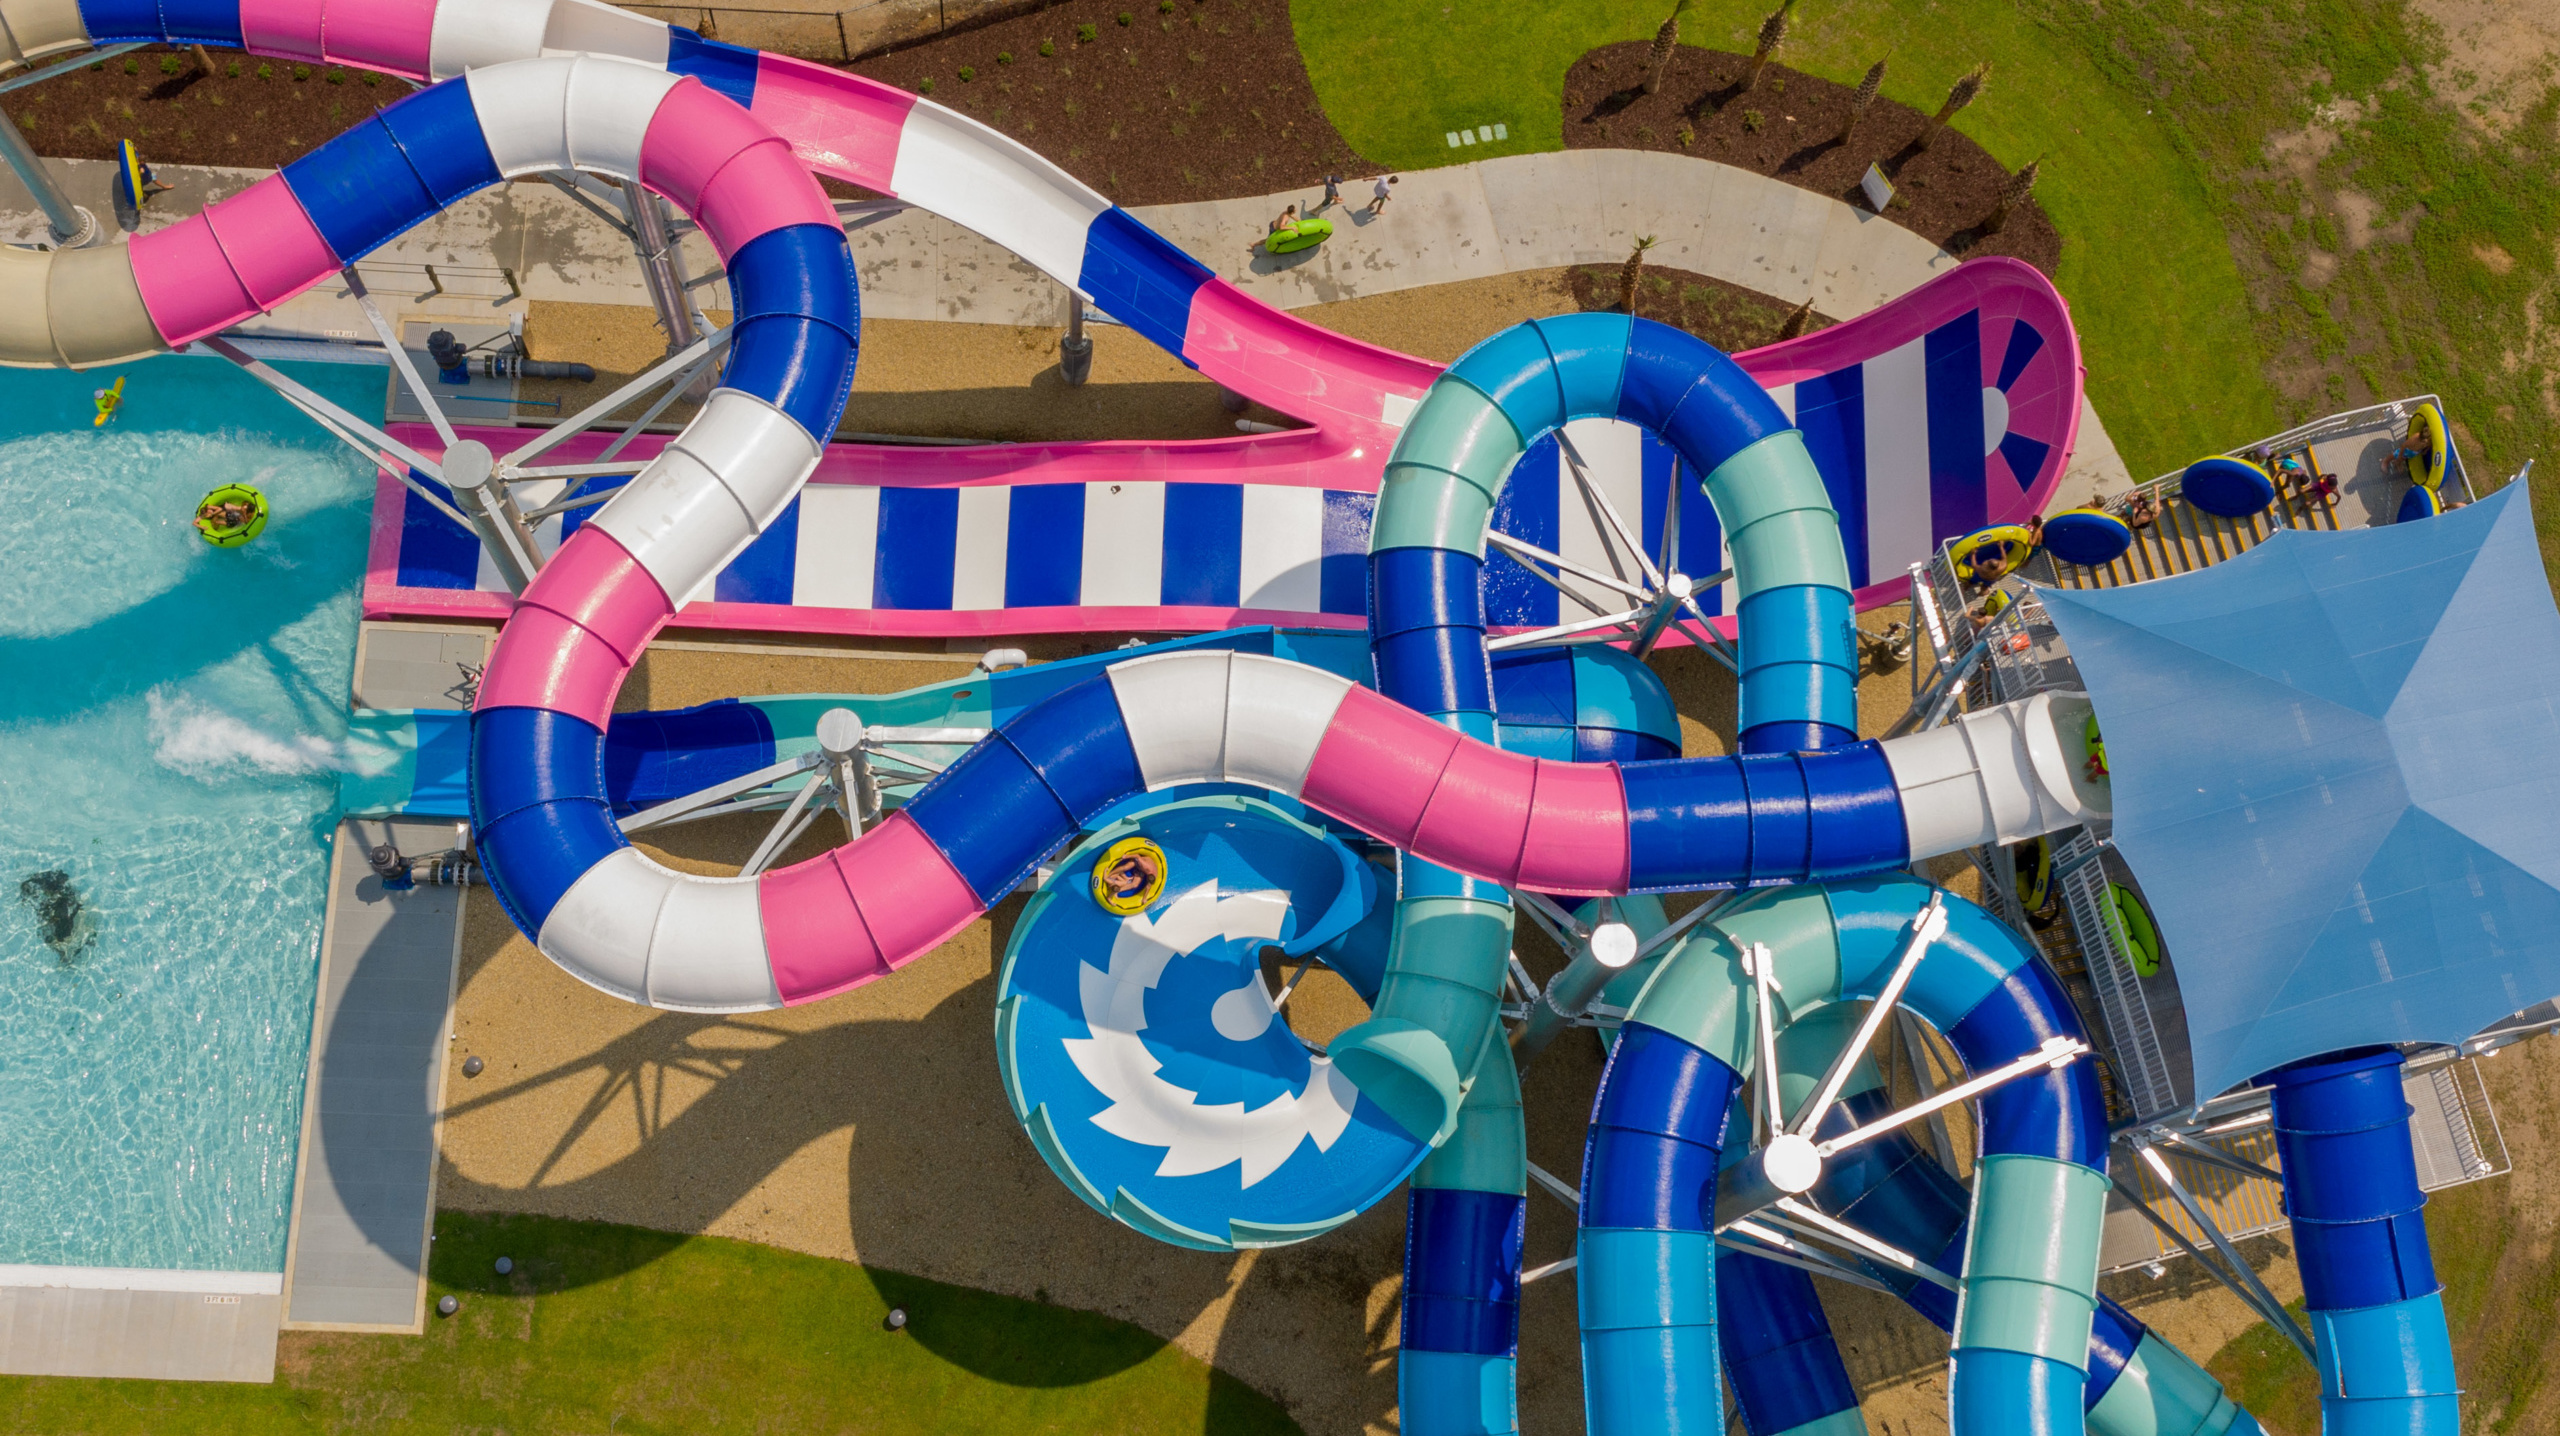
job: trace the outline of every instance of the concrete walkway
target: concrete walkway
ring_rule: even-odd
[[[1708,275],[1841,320],[1866,312],[1959,263],[1956,257],[1901,226],[1829,197],[1715,161],[1649,151],[1580,150],[1500,158],[1404,174],[1383,215],[1366,217],[1367,178],[1347,182],[1335,238],[1313,250],[1276,258],[1246,248],[1287,203],[1312,204],[1321,194],[1309,191],[1135,209],[1135,216],[1244,290],[1283,309],[1521,271],[1624,260],[1636,234],[1656,235],[1651,262]],[[518,180],[475,195],[370,256],[358,267],[388,311],[504,313],[514,307],[507,279],[528,299],[647,305],[646,289],[627,243],[546,182]],[[1038,326],[1063,324],[1067,289],[1010,252],[936,215],[909,210],[855,217],[848,229],[866,317]],[[2133,483],[2094,411],[2084,404],[2080,441],[2057,498],[2065,504]],[[371,333],[343,291],[324,286],[245,328],[368,339]],[[159,166],[179,190],[156,201],[145,228],[167,223],[248,185],[261,171]],[[37,242],[44,222],[14,178],[0,172],[0,242]],[[107,162],[50,161],[77,200],[106,215]],[[688,238],[689,273],[707,273],[715,260],[697,234]],[[716,285],[700,294],[707,308],[726,308],[725,291]]]
[[[1499,158],[1402,175],[1384,212],[1368,217],[1369,179],[1346,181],[1344,206],[1324,213],[1336,224],[1335,238],[1312,250],[1276,257],[1247,249],[1285,205],[1313,206],[1320,190],[1134,209],[1134,216],[1255,297],[1284,309],[1528,270],[1623,261],[1639,234],[1657,237],[1649,262],[1711,276],[1841,320],[1865,313],[1955,266],[1960,259],[1898,224],[1824,195],[1719,162],[1660,152],[1586,149]],[[1066,290],[1007,251],[935,216],[912,210],[856,222],[849,230],[867,316],[1042,326],[1062,324]],[[2061,508],[2134,483],[2094,411],[2084,400],[2080,443],[2056,499]]]

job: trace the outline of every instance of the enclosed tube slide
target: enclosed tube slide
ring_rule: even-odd
[[[1730,1100],[1752,1060],[1752,979],[1741,970],[1744,947],[1766,944],[1783,1008],[1771,1017],[1779,1028],[1825,1005],[1873,996],[1889,976],[1902,937],[1933,889],[1898,875],[1759,894],[1709,922],[1672,952],[1623,1024],[1595,1108],[1584,1167],[1580,1277],[1587,1418],[1594,1433],[1710,1431],[1720,1423],[1712,1245],[1716,1177]],[[2093,1067],[2073,1062],[2013,1081],[1981,1098],[1982,1155],[1977,1170],[1950,1381],[1954,1429],[1961,1433],[2067,1429],[2079,1420],[2095,1295],[2098,1245],[2107,1191],[2105,1110]],[[1921,958],[1902,1002],[1945,1034],[1969,1067],[1983,1071],[2040,1050],[2051,1039],[2085,1037],[2067,997],[2020,937],[1981,909],[1949,895],[1947,932]]]
[[[534,57],[610,57],[696,81],[748,111],[808,169],[905,200],[955,221],[1014,252],[1227,388],[1316,422],[1309,433],[1279,436],[1259,463],[1298,466],[1307,482],[1363,489],[1376,464],[1361,451],[1382,444],[1435,372],[1427,362],[1337,335],[1253,300],[1043,157],[984,125],[896,88],[807,62],[736,47],[592,0],[0,0],[0,45],[31,57],[117,41],[197,43],[433,81]],[[146,324],[114,251],[100,248],[49,256],[13,251],[0,278],[0,362],[93,364],[137,356],[178,341]],[[268,308],[290,293],[259,256],[239,254],[249,292]],[[532,121],[559,108],[535,103],[518,113]],[[255,213],[232,200],[234,231]]]
[[[1866,1429],[1808,1274],[1726,1249],[1717,1260],[1719,1339],[1746,1425],[1754,1436],[1850,1436]],[[2094,1313],[2082,1399],[2088,1430],[2098,1436],[2255,1436],[2257,1426],[2210,1375],[2102,1293]],[[1830,1159],[1805,1201],[1952,1275],[1961,1267],[1971,1197],[1963,1184],[1916,1144],[1907,1129],[1884,1134]],[[1782,1100],[1791,1111],[1816,1086],[1855,1025],[1859,1011],[1849,1004],[1830,1004],[1787,1027],[1778,1040]],[[1881,1075],[1869,1061],[1858,1063],[1816,1136],[1831,1138],[1889,1114],[1893,1107]],[[1868,1262],[1869,1273],[1900,1291],[1915,1310],[1946,1331],[1957,1326],[1957,1299],[1942,1286],[1884,1263]],[[1783,1331],[1786,1341],[1754,1334]]]
[[[1461,357],[1423,398],[1391,453],[1371,535],[1371,640],[1380,693],[1474,738],[1490,731],[1491,686],[1478,578],[1488,517],[1516,458],[1542,435],[1577,417],[1615,417],[1657,432],[1700,480],[1725,533],[1739,589],[1740,754],[1704,786],[1686,770],[1629,767],[1621,795],[1631,823],[1663,831],[1666,841],[1631,850],[1626,889],[1642,891],[1816,880],[1899,865],[1880,860],[1891,826],[1877,822],[1888,782],[1915,823],[1904,839],[1943,852],[1992,840],[1991,833],[2106,808],[2052,727],[2055,707],[2085,714],[2085,699],[2046,696],[2046,710],[1996,709],[1919,736],[1880,771],[1876,745],[1856,743],[1854,610],[1836,516],[1802,438],[1764,391],[1720,352],[1677,329],[1625,316],[1593,314],[1532,321],[1491,337]],[[1475,891],[1408,862],[1401,898],[1447,927],[1474,926],[1467,942],[1399,945],[1372,1019],[1340,1035],[1328,1049],[1345,1074],[1419,1135],[1440,1135],[1454,1119],[1471,1057],[1493,1029],[1508,920],[1498,894]],[[1746,827],[1744,874],[1724,872],[1719,824],[1771,800],[1806,818]],[[2032,768],[2062,779],[2054,787],[2018,781]],[[2000,753],[2040,755],[2014,768]]]
[[[2285,1189],[2322,1384],[2323,1429],[2332,1436],[2454,1436],[2460,1429],[2459,1398],[2446,1318],[2427,1239],[2397,1050],[2374,1047],[2289,1066],[2273,1073],[2273,1114]]]

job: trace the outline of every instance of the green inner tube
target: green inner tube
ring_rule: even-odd
[[[241,503],[248,506],[251,517],[244,523],[226,527],[213,527],[210,520],[199,517],[194,520],[197,530],[207,543],[219,547],[235,547],[245,544],[263,532],[270,515],[268,501],[262,493],[246,485],[233,484],[220,487],[207,494],[198,506],[198,515],[208,504]]]
[[[1275,254],[1289,253],[1312,247],[1322,242],[1334,232],[1331,220],[1313,218],[1300,220],[1295,226],[1281,229],[1269,235],[1265,243],[1266,251]]]
[[[2116,936],[2133,963],[2138,975],[2148,977],[2156,975],[2160,969],[2161,951],[2156,930],[2139,897],[2121,884],[2110,883],[2108,888],[2109,912]]]

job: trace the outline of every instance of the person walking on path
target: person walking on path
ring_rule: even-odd
[[[1335,174],[1327,174],[1323,180],[1323,197],[1311,213],[1335,206],[1340,203],[1339,185],[1341,177]]]
[[[1380,215],[1391,196],[1391,187],[1399,182],[1399,176],[1387,175],[1377,179],[1372,187],[1373,199],[1365,212],[1372,216]]]

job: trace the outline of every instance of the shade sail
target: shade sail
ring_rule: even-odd
[[[2115,844],[2142,884],[2174,962],[2192,1043],[2195,1095],[2209,1096],[2284,1062],[2366,1042],[2457,1042],[2508,1014],[2560,993],[2560,621],[2542,565],[2525,485],[2517,484],[2443,517],[2363,531],[2281,532],[2236,559],[2179,577],[2106,590],[2041,590],[2040,595],[2075,657],[2103,728],[2114,776]]]

